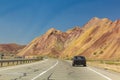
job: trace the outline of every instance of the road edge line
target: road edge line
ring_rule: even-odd
[[[108,80],[112,80],[112,79],[106,76],[99,72],[97,72],[97,71],[92,69],[88,67],[88,69],[94,72],[107,79]]]

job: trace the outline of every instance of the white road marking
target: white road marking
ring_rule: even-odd
[[[20,65],[14,66],[6,67],[0,70],[1,71],[13,69],[17,68],[24,67],[37,64],[40,63],[46,62],[48,59],[45,60],[40,62],[39,62],[28,64]]]
[[[108,80],[112,80],[112,79],[96,71],[88,67],[88,69],[94,72],[107,79]]]
[[[41,73],[35,77],[30,80],[34,80],[41,76],[47,72],[51,69],[55,67],[58,63],[58,60],[54,65],[49,68]]]

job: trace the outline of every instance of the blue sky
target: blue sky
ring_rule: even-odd
[[[53,27],[62,31],[65,31],[76,26],[82,26],[93,17],[105,18],[105,17],[110,19],[113,20],[120,19],[120,0],[0,0],[0,44],[5,43],[11,43],[26,44],[33,40],[34,38],[39,36],[43,34],[49,29]]]

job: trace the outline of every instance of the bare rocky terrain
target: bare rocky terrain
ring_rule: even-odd
[[[49,30],[44,34],[43,35],[36,38],[32,41],[22,50],[17,54],[20,56],[45,56],[45,55],[53,57],[57,57],[62,58],[69,59],[76,55],[83,55],[87,57],[89,59],[120,59],[120,52],[119,54],[120,46],[120,20],[112,21],[106,18],[100,19],[96,17],[94,17],[89,21],[82,27],[78,27],[78,26],[65,32],[60,31],[53,28],[52,28]]]

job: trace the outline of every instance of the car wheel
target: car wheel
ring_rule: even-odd
[[[82,65],[85,67],[86,67],[86,64]]]
[[[72,66],[75,66],[75,64],[72,64]]]

